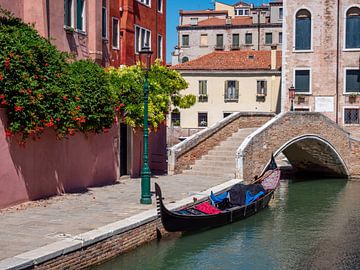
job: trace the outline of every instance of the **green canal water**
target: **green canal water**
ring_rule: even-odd
[[[191,269],[221,270],[234,269],[327,269],[360,269],[360,183],[335,179],[331,180],[301,181],[293,182],[283,181],[274,198],[267,209],[245,220],[215,229],[194,234],[174,236],[153,242],[95,268],[92,270],[127,269],[172,269],[176,270]]]

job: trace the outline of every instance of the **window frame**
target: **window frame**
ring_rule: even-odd
[[[265,35],[265,40],[264,44],[267,45],[272,45],[273,43],[273,33],[271,32],[266,32]],[[270,35],[271,35],[271,41],[269,44],[267,41],[267,36]]]
[[[278,43],[281,44],[283,43],[283,32],[278,32]]]
[[[343,90],[343,94],[345,95],[349,95],[356,94],[360,95],[360,91],[358,92],[348,92],[346,91],[346,87],[347,77],[346,79],[347,71],[350,70],[360,70],[360,67],[345,67],[344,69]]]
[[[136,0],[136,1],[145,6],[151,8],[151,0],[148,0],[149,2],[149,4],[144,3],[147,1],[147,0]]]
[[[239,81],[237,80],[225,80],[224,95],[224,103],[238,103],[239,101],[240,92],[239,85]],[[235,97],[231,98],[228,96],[229,90],[228,92],[229,86],[229,82],[235,82],[235,86],[234,84],[235,90]]]
[[[180,128],[181,124],[181,112],[179,111],[176,112],[174,109],[170,114],[170,120],[171,126],[179,126]],[[178,115],[178,118],[175,119],[177,120],[173,121],[174,119],[174,117],[172,117],[176,115]],[[178,121],[179,121],[179,124],[177,125],[174,124],[175,121]]]
[[[108,15],[107,6],[102,5],[102,38],[104,40],[108,40]],[[103,34],[104,34],[103,23],[104,22],[105,22],[105,37]],[[105,8],[105,20],[104,20],[103,15],[104,15],[103,11]]]
[[[112,17],[112,36],[111,41],[112,49],[117,50],[121,49],[120,48],[120,33],[119,28],[120,24],[119,26],[120,21],[119,18],[115,17]],[[117,21],[117,46],[114,46],[114,22]]]
[[[232,38],[231,42],[232,40],[231,46],[233,49],[237,49],[240,48],[240,33],[232,33]],[[234,41],[234,37],[237,36],[238,45],[237,43],[235,46]]]
[[[296,83],[295,85],[296,79],[296,71],[301,71],[308,70],[309,72],[309,92],[297,92],[294,94],[299,95],[312,95],[312,69],[308,67],[298,67],[293,69],[293,84],[295,87],[295,91],[296,89]]]
[[[185,47],[186,48],[190,47],[190,35],[188,34],[182,34],[181,37],[181,47]],[[187,36],[187,45],[184,45],[184,37]]]
[[[208,95],[207,80],[198,80],[199,84],[198,93],[198,102],[200,103],[204,103],[208,102]]]
[[[162,13],[163,13],[163,0],[161,0],[157,0],[157,12]],[[160,1],[161,5],[160,3],[160,10],[159,7],[159,1]],[[151,0],[150,1],[151,3]]]
[[[163,60],[163,36],[160,34],[158,34],[157,43],[157,58],[161,60]]]
[[[294,12],[293,23],[293,52],[296,53],[312,53],[313,51],[314,42],[313,38],[314,32],[314,26],[313,13],[310,8],[303,6],[299,8]],[[297,50],[296,47],[296,17],[297,13],[301,10],[306,10],[310,13],[311,17],[311,22],[310,26],[311,30],[310,37],[310,49],[305,49]]]
[[[245,45],[253,45],[253,33],[245,33]],[[247,36],[248,34],[251,38],[251,43],[247,43],[246,35]]]
[[[74,14],[75,10],[74,5],[75,0],[64,0],[64,28],[74,28],[75,26],[75,12]],[[65,2],[68,2],[71,1],[70,9],[68,17],[69,15],[70,17],[70,25],[67,25],[65,21],[66,19],[66,12],[67,10],[65,8]]]
[[[360,48],[346,48],[346,30],[347,30],[346,26],[347,14],[350,9],[355,7],[360,8],[360,5],[356,4],[352,4],[354,5],[351,5],[347,8],[344,11],[344,20],[343,22],[344,28],[343,41],[344,39],[343,46],[343,51],[360,51]]]
[[[208,34],[200,34],[200,47],[208,47],[209,46],[208,43]],[[202,44],[202,37],[205,37],[206,35],[206,44]]]
[[[208,112],[198,112],[198,127],[205,128],[209,126],[208,119]],[[201,125],[202,120],[200,123],[200,114],[202,114],[206,115],[206,125]]]
[[[279,10],[279,16],[278,20],[283,20],[283,7],[280,7]]]
[[[257,79],[256,82],[256,95],[259,96],[267,96],[268,87],[268,83],[266,79]],[[260,93],[259,90],[259,84],[260,82],[264,82],[264,91]]]
[[[77,1],[76,10],[76,31],[80,33],[86,33],[86,26],[87,28],[86,19],[87,19],[86,14],[86,8],[87,8],[86,4],[86,0],[75,0]],[[78,25],[79,19],[77,15],[78,15],[78,5],[79,1],[83,1],[82,18],[81,22],[82,26],[82,29],[78,28],[79,24]]]
[[[220,49],[224,49],[224,34],[216,34],[216,39],[215,48]],[[218,43],[218,37],[221,37],[222,43],[220,46]]]
[[[147,34],[146,33],[149,32],[149,44],[148,44],[151,51],[152,45],[152,34],[151,30],[145,28],[135,24],[134,26],[135,32],[134,44],[135,54],[139,54],[139,51],[141,51],[142,47],[144,46],[141,46],[147,44],[141,44],[142,38],[141,39],[142,34],[142,30],[145,30],[145,34],[144,42],[146,42],[146,38]],[[137,40],[137,27],[139,30],[139,40]],[[139,50],[137,50],[138,48]]]
[[[342,121],[344,126],[359,126],[360,124],[360,107],[358,106],[345,106],[344,105],[342,113],[343,111],[342,117],[343,121]],[[359,123],[345,123],[345,110],[348,109],[357,109],[358,111],[358,119]]]

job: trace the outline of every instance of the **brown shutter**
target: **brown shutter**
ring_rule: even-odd
[[[265,80],[264,83],[264,94],[266,97],[267,93],[267,80]]]
[[[224,99],[227,99],[227,93],[228,85],[228,81],[225,81],[224,92]]]
[[[239,81],[236,80],[235,83],[236,81],[236,99],[240,98],[239,97]]]

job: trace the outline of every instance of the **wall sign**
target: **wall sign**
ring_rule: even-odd
[[[334,112],[334,97],[315,97],[315,112]]]

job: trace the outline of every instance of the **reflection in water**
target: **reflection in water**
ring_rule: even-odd
[[[341,180],[320,180],[288,183],[283,181],[269,208],[245,220],[233,224],[199,233],[186,235],[175,238],[166,238],[158,242],[153,242],[94,269],[100,270],[107,269],[199,269],[342,269],[360,269],[360,183],[348,182]]]

